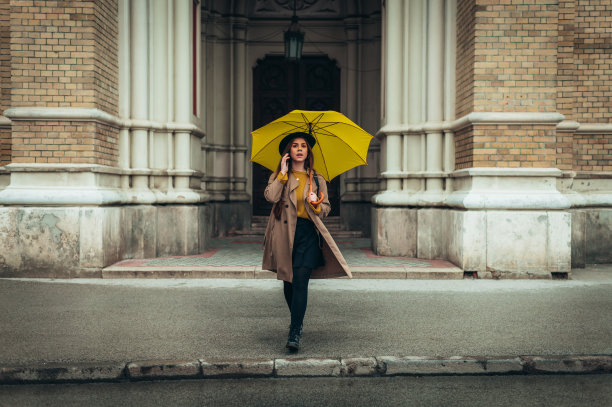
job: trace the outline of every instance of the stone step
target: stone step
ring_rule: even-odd
[[[334,239],[339,239],[362,238],[364,233],[360,231],[351,231],[343,230],[341,227],[340,217],[335,216],[333,217],[329,217],[324,220],[324,224]],[[249,230],[238,230],[233,232],[232,235],[241,236],[264,236],[268,220],[268,216],[253,216],[251,226]]]
[[[262,269],[258,266],[118,266],[114,265],[102,270],[102,278],[210,278],[272,279],[276,279],[276,274]],[[455,280],[465,278],[462,270],[456,267],[440,268],[406,267],[351,266],[351,271],[354,279],[400,279]]]

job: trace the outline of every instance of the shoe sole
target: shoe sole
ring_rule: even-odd
[[[288,344],[287,343],[286,348],[293,352],[297,352],[299,349],[299,345],[292,344]]]

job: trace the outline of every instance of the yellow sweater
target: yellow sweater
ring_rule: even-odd
[[[296,189],[297,212],[297,216],[302,218],[309,219],[305,206],[305,202],[302,198],[308,177],[306,172],[300,171],[292,171],[293,176],[299,181],[299,185]],[[285,184],[288,180],[288,174],[283,175],[280,171],[277,178],[281,183]],[[315,214],[319,214],[321,211],[320,205],[314,206],[309,202],[310,207],[312,208]]]

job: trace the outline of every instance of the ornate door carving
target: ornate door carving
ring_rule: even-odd
[[[257,128],[295,109],[312,110],[340,110],[340,71],[335,62],[331,60],[326,56],[304,56],[299,64],[286,62],[283,56],[267,56],[254,68],[253,79],[254,86],[253,127]],[[253,163],[253,215],[260,216],[269,215],[272,205],[266,201],[263,195],[269,177],[271,172],[258,164]],[[329,197],[332,208],[330,215],[339,216],[339,178],[337,177],[328,186]]]

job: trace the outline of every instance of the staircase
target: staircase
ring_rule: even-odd
[[[347,239],[364,238],[362,231],[347,231],[341,229],[340,217],[336,216],[332,216],[325,218],[323,222],[334,239]],[[250,230],[235,231],[234,235],[249,236],[264,236],[266,227],[268,220],[268,216],[253,216]]]

